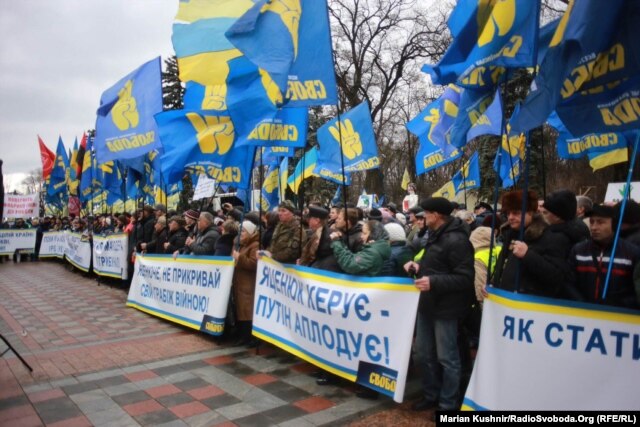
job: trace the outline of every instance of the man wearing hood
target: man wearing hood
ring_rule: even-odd
[[[418,411],[438,408],[442,410],[457,410],[460,404],[459,393],[462,371],[458,339],[459,323],[467,314],[474,300],[474,251],[469,238],[468,227],[458,218],[450,217],[454,207],[447,199],[439,197],[425,199],[421,204],[429,232],[423,256],[419,264],[413,261],[405,263],[405,271],[415,278],[415,285],[421,292],[418,310],[416,337],[416,350],[418,361],[423,367],[423,376],[422,381],[423,397],[412,405],[412,409]]]

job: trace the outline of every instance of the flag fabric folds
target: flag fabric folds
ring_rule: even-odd
[[[84,205],[93,198],[93,189],[92,185],[95,165],[95,157],[93,151],[93,138],[87,138],[86,146],[82,162],[82,169],[78,194],[81,202]]]
[[[163,111],[160,56],[144,64],[123,78],[103,93],[100,102],[100,106],[97,112],[96,131],[94,145],[99,164],[112,160],[132,158],[140,156],[158,147],[159,141],[154,115]]]
[[[401,188],[406,191],[408,189],[408,185],[410,182],[410,176],[407,168],[405,167],[401,183]]]
[[[276,1],[259,0],[228,29],[225,34],[226,38],[252,62],[269,73],[282,92],[286,91],[289,71],[298,51],[299,28],[302,11],[300,0]]]
[[[431,170],[435,169],[459,158],[463,153],[459,150],[453,151],[449,156],[445,156],[442,151],[429,140],[428,139],[426,134],[419,137],[419,147],[416,156],[416,171],[417,175],[421,175]]]
[[[235,147],[235,131],[233,123],[228,115],[210,111],[192,111],[174,110],[155,115],[164,150],[161,159],[161,169],[165,183],[171,183],[179,181],[186,171],[200,175],[205,175],[221,183],[226,183],[244,189],[249,188],[251,172],[255,151],[255,147]]]
[[[40,151],[41,158],[43,179],[46,181],[48,180],[54,166],[56,159],[56,154],[49,149],[38,135],[38,140]]]
[[[450,133],[451,144],[455,147],[460,148],[475,138],[484,135],[501,135],[502,131],[502,105],[499,90],[495,93],[478,91],[470,89],[466,89],[462,92],[459,108],[459,112],[455,122],[451,129]]]
[[[364,102],[339,116],[331,120],[318,129],[317,134],[319,147],[318,154],[318,163],[335,174],[342,174],[342,171],[349,172],[373,169],[379,167],[378,153],[368,103]]]
[[[452,178],[455,194],[460,192],[477,188],[480,188],[480,173],[479,156],[477,152],[473,154],[473,155]]]
[[[561,105],[566,105],[568,109],[573,101],[581,96],[580,92],[588,92],[586,96],[609,91],[623,79],[637,75],[640,68],[640,47],[637,42],[640,30],[637,24],[640,13],[640,4],[636,1],[615,0],[604,2],[597,0],[571,0],[552,38],[537,76],[531,86],[531,90],[524,103],[519,115],[512,118],[512,126],[515,132],[522,132],[542,125],[554,109],[561,112]],[[577,135],[576,130],[569,125],[569,129]],[[565,115],[559,114],[565,120]],[[615,130],[599,128],[608,131]]]
[[[313,176],[317,176],[314,172],[318,158],[318,148],[314,146],[304,154],[302,158],[299,161],[292,175],[288,177],[287,182],[290,189],[296,194],[298,194],[299,187],[304,179]]]
[[[452,201],[455,197],[456,193],[453,182],[452,180],[446,182],[443,186],[431,195],[431,197],[442,197]]]
[[[261,191],[261,204],[262,210],[267,211],[272,210],[278,206],[280,202],[279,180],[279,169],[278,165],[271,165],[269,168],[264,179]]]
[[[522,165],[524,160],[526,139],[524,134],[516,134],[511,132],[510,125],[507,125],[507,135],[502,135],[502,143],[498,148],[498,152],[494,161],[494,169],[502,181],[502,188],[514,187],[520,177],[522,170]]]
[[[253,6],[253,2],[249,0],[193,0],[189,1],[180,1],[176,21],[173,27],[172,41],[177,58],[180,81],[194,81],[202,85],[224,85],[229,72],[228,61],[243,55],[225,38],[225,33],[237,19]]]
[[[535,66],[538,22],[539,0],[504,0],[500,1],[482,0],[459,0],[448,22],[455,39],[437,65],[426,65],[421,69],[430,75],[434,84],[445,84],[457,82],[466,86],[463,81],[474,71],[483,71],[492,66],[505,67],[528,67]]]
[[[61,138],[59,138],[56,153],[56,159],[50,175],[50,181],[47,189],[47,193],[51,200],[59,200],[60,193],[64,199],[67,197],[68,189],[67,185],[69,176],[69,162],[68,155]]]
[[[291,147],[300,148],[305,146],[307,137],[308,119],[307,108],[281,108],[277,112],[274,118],[265,118],[259,123],[244,137],[238,141],[238,146],[248,145],[265,146]]]
[[[438,99],[428,105],[413,119],[407,123],[406,127],[412,133],[419,137],[425,138],[441,150],[445,157],[449,157],[457,149],[451,143],[451,138],[450,131],[456,120],[458,115],[461,89],[454,85],[449,85]]]
[[[547,123],[558,131],[558,137],[556,141],[557,151],[560,158],[567,159],[577,159],[586,155],[594,171],[613,164],[624,162],[628,160],[628,141],[625,134],[612,132],[602,133],[593,133],[587,134],[581,137],[574,137],[555,112],[549,118]]]

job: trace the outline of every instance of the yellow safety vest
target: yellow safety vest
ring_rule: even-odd
[[[489,251],[490,253],[489,247],[485,249],[481,249],[475,252],[474,258],[481,261],[485,266],[489,266]],[[493,248],[491,263],[491,271],[494,272],[497,259],[502,249],[502,246],[497,246],[496,244]]]

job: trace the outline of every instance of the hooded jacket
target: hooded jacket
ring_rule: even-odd
[[[464,317],[474,301],[474,250],[469,240],[468,227],[458,218],[451,218],[438,229],[430,233],[425,246],[425,251],[419,265],[419,276],[429,276],[431,289],[420,293],[419,311],[424,314],[442,319],[459,319]]]
[[[377,276],[382,270],[385,261],[390,257],[391,253],[389,242],[384,240],[371,241],[363,245],[362,249],[357,252],[353,252],[347,248],[343,241],[337,240],[331,244],[336,260],[343,271],[348,274],[366,276]]]

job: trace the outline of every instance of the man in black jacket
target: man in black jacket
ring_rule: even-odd
[[[640,249],[636,246],[623,239],[618,240],[616,248],[612,271],[608,285],[605,284],[613,247],[614,235],[613,223],[617,223],[618,210],[612,206],[596,205],[587,214],[590,220],[590,226],[591,238],[575,245],[570,254],[569,261],[571,273],[568,289],[574,299],[599,304],[636,309],[640,309],[640,296],[636,290],[640,290],[640,275],[637,266],[640,259]]]
[[[196,255],[213,255],[215,251],[215,246],[217,241],[220,236],[216,226],[213,224],[214,218],[212,214],[208,212],[202,212],[199,217],[197,225],[199,233],[195,238],[189,237],[185,243],[185,253]]]
[[[459,387],[461,379],[461,362],[457,338],[459,323],[467,313],[473,303],[474,295],[474,250],[469,240],[468,227],[458,218],[450,217],[453,207],[446,198],[437,197],[425,200],[420,204],[424,211],[426,224],[429,229],[429,236],[425,246],[424,254],[419,264],[413,261],[405,263],[405,270],[415,278],[415,286],[421,291],[416,330],[416,350],[420,363],[423,367],[423,397],[412,405],[413,410],[426,410],[438,407],[442,410],[454,410],[459,408]]]

